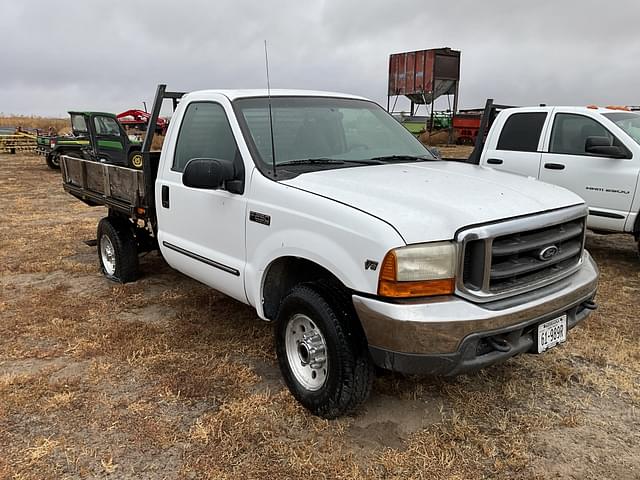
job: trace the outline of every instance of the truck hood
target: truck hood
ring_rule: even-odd
[[[283,183],[348,205],[377,217],[392,225],[408,244],[430,241],[453,239],[457,231],[462,227],[540,212],[583,203],[581,198],[566,189],[538,181],[532,178],[494,170],[489,168],[450,161],[431,161],[410,163],[378,165],[333,169],[302,174]]]

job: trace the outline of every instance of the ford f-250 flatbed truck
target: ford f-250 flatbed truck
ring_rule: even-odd
[[[166,92],[162,84],[158,89],[150,125],[154,125],[163,97],[178,102],[160,154],[149,152],[153,133],[148,131],[142,151],[144,158],[142,171],[67,157],[62,162],[64,189],[91,205],[106,205],[110,212],[97,226],[97,246],[100,265],[107,278],[124,282],[136,279],[139,252],[157,248],[170,266],[254,308],[261,319],[275,322],[275,347],[283,377],[292,394],[313,413],[329,418],[351,412],[368,397],[376,366],[401,372],[448,375],[476,370],[524,352],[540,353],[565,341],[569,330],[588,316],[595,306],[598,271],[584,245],[587,207],[577,195],[557,186],[475,165],[434,160],[430,152],[378,105],[364,98],[334,93],[284,90],[201,91],[185,94]]]

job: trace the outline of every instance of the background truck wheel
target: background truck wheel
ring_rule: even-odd
[[[138,257],[136,241],[129,225],[124,221],[108,217],[103,219],[98,223],[97,236],[97,247],[100,264],[101,269],[105,276],[111,280],[123,283],[134,281],[138,275]]]
[[[139,151],[134,151],[129,154],[128,162],[128,166],[131,168],[137,169],[141,169],[143,165],[143,157],[141,152]]]
[[[48,166],[52,169],[60,169],[60,163],[59,154],[55,153],[56,154],[48,154],[46,157],[46,162]]]
[[[296,287],[285,297],[280,306],[275,327],[275,342],[279,365],[286,384],[295,398],[311,412],[325,418],[334,418],[352,412],[368,398],[374,377],[374,368],[369,356],[366,340],[347,299],[343,299],[330,290],[315,284],[304,284]]]

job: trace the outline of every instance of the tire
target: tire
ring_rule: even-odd
[[[136,241],[131,228],[125,220],[121,220],[111,217],[106,217],[99,222],[97,230],[97,249],[101,269],[104,275],[109,279],[116,282],[125,283],[137,280],[139,267],[138,256]]]
[[[48,153],[46,157],[46,162],[49,167],[50,168],[56,170],[60,169],[60,161],[59,154],[57,153]]]
[[[295,287],[283,300],[280,306],[275,325],[275,343],[278,361],[284,380],[292,394],[302,405],[314,414],[329,419],[338,417],[352,412],[368,399],[374,377],[374,367],[369,355],[366,339],[348,298],[344,298],[334,290],[319,284],[303,284]]]
[[[143,165],[143,157],[141,152],[136,150],[136,151],[131,151],[128,157],[128,165],[126,165],[130,168],[137,169],[142,169]]]

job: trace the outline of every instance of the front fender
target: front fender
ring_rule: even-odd
[[[248,300],[256,309],[259,316],[264,319],[262,300],[262,291],[265,279],[270,266],[277,260],[284,257],[297,257],[313,262],[329,271],[341,281],[348,288],[361,292],[373,293],[377,290],[378,272],[365,269],[366,255],[359,255],[327,236],[314,232],[297,229],[287,229],[278,232],[263,240],[253,253],[251,261],[246,265],[245,278],[245,287]]]
[[[392,226],[378,218],[343,203],[271,180],[254,170],[251,180],[250,197],[247,207],[245,285],[245,294],[250,304],[256,308],[259,316],[263,319],[262,292],[264,278],[269,266],[277,259],[288,256],[302,258],[315,263],[330,272],[349,288],[362,293],[376,293],[379,271],[365,268],[365,260],[381,263],[388,250],[405,244],[402,238]],[[252,212],[262,214],[270,219],[266,224],[250,220]]]

